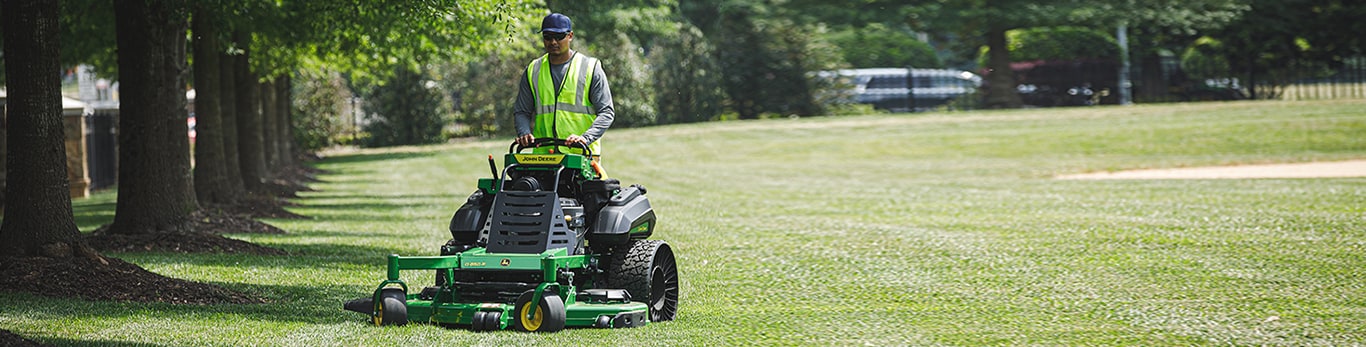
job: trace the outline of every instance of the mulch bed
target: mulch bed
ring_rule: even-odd
[[[128,235],[95,232],[85,237],[85,241],[92,247],[102,252],[113,252],[117,253],[140,252],[195,253],[218,253],[268,255],[288,255],[284,251],[239,240],[229,238],[215,234],[195,232],[163,232]]]
[[[0,330],[0,346],[24,347],[45,346],[36,342],[29,340],[5,330]]]
[[[289,203],[283,199],[266,196],[255,195],[238,204],[214,206],[194,212],[189,216],[185,231],[158,231],[128,235],[107,232],[108,224],[87,235],[86,242],[99,251],[108,252],[227,253],[265,255],[288,255],[283,251],[225,237],[220,234],[285,234],[284,230],[252,218],[305,219],[309,217],[294,214],[282,208]]]
[[[188,230],[201,233],[218,234],[248,233],[257,234],[285,234],[285,231],[269,224],[252,219],[250,214],[235,213],[234,210],[244,208],[245,204],[235,206],[227,206],[204,209],[194,212],[190,215]],[[288,213],[277,205],[272,208],[299,217],[279,217],[282,218],[294,218],[301,219],[308,218]]]
[[[283,197],[255,194],[250,194],[242,201],[233,205],[215,206],[211,208],[224,214],[249,218],[292,219],[311,219],[311,217],[301,215],[290,212],[283,208],[286,206],[295,206],[296,204],[290,202]]]
[[[24,292],[42,296],[70,298],[72,297],[95,301],[121,301],[151,303],[189,304],[246,304],[265,303],[264,299],[232,291],[213,285],[165,277],[115,258],[92,259],[87,257],[76,256],[68,258],[23,257],[0,260],[0,292]]]

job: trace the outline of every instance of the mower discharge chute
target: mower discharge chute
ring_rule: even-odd
[[[500,175],[491,155],[488,161],[494,177],[480,179],[477,189],[455,213],[450,224],[451,240],[441,247],[439,256],[389,256],[387,277],[370,296],[346,302],[345,309],[369,315],[377,325],[401,325],[411,321],[466,326],[478,331],[512,328],[532,332],[553,332],[568,327],[635,327],[675,318],[679,289],[676,262],[670,246],[662,240],[649,240],[657,222],[643,186],[622,187],[616,179],[603,179],[586,146],[579,146],[586,154],[555,154],[570,145],[561,139],[540,139],[528,146],[511,144]],[[435,270],[435,285],[415,292],[399,278],[401,270]],[[523,149],[549,147],[551,154],[523,154]]]

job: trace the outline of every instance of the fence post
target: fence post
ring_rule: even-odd
[[[908,65],[906,68],[907,102],[908,112],[917,112],[915,96],[915,79],[914,68]]]
[[[1118,43],[1121,62],[1117,84],[1120,105],[1132,105],[1132,100],[1130,74],[1130,68],[1131,64],[1129,55],[1127,35],[1127,24],[1119,24],[1116,35]]]

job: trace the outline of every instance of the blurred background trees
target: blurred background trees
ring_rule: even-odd
[[[616,128],[719,120],[839,114],[838,105],[822,97],[851,87],[819,76],[820,71],[851,68],[904,67],[963,70],[985,76],[979,102],[960,103],[994,108],[1065,105],[1041,93],[1079,87],[1096,90],[1095,103],[1118,103],[1119,71],[1132,62],[1130,84],[1139,102],[1201,99],[1202,90],[1223,88],[1224,98],[1267,97],[1275,85],[1290,83],[1308,67],[1330,75],[1361,54],[1360,32],[1363,5],[1340,0],[1236,0],[964,1],[930,0],[917,1],[719,0],[638,0],[607,2],[550,0],[525,5],[502,36],[480,43],[487,49],[478,54],[454,54],[424,61],[423,77],[391,83],[431,84],[432,95],[401,97],[429,101],[436,116],[390,119],[377,99],[365,97],[358,111],[325,113],[352,119],[315,124],[340,124],[366,145],[421,143],[462,136],[511,136],[511,103],[526,63],[542,54],[536,34],[542,15],[561,11],[574,19],[576,49],[601,59],[610,81],[617,109]],[[402,129],[441,129],[436,138],[378,134]],[[395,88],[378,83],[360,83],[357,75],[344,73],[349,88]],[[1116,33],[1126,27],[1128,46],[1121,49]],[[310,146],[333,145],[347,141],[309,141]],[[1209,81],[1238,81],[1242,84],[1221,86]],[[406,128],[397,124],[405,122],[430,122]],[[380,95],[359,89],[353,95]]]

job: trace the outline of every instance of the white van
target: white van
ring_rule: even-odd
[[[944,69],[870,68],[864,69],[850,69],[820,72],[821,77],[838,77],[841,83],[851,86],[850,101],[857,103],[870,104],[876,108],[894,112],[923,111],[932,110],[957,98],[974,93],[982,85],[982,77],[967,71]],[[908,88],[908,76],[915,82],[914,88]]]

